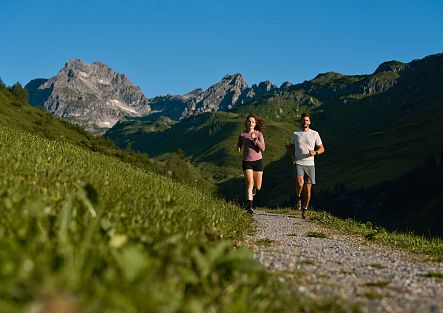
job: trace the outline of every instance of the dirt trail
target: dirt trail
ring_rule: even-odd
[[[249,238],[253,243],[254,256],[271,271],[276,271],[300,273],[300,282],[297,287],[298,291],[311,297],[338,296],[361,304],[364,312],[443,312],[443,279],[425,276],[435,272],[443,273],[443,263],[428,263],[414,255],[377,244],[371,243],[361,238],[341,234],[333,230],[328,229],[316,222],[286,215],[268,213],[256,211],[253,216],[257,226],[257,233]]]

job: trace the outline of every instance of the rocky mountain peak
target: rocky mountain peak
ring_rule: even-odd
[[[264,93],[272,90],[277,88],[277,86],[270,81],[268,80],[260,82],[258,85],[253,83],[252,88],[256,93]]]
[[[344,76],[346,75],[339,73],[331,71],[328,71],[330,72],[322,73],[318,74],[313,80],[314,81],[319,81],[330,80],[343,77]]]
[[[280,87],[280,89],[285,90],[283,89],[287,89],[293,85],[294,84],[288,81],[286,81],[282,83]]]
[[[225,82],[223,81],[236,83],[238,82],[246,84],[246,83],[242,75],[243,74],[237,73],[233,74],[227,74],[222,78],[221,82]]]
[[[197,88],[188,93],[183,96],[185,98],[199,97],[200,96],[204,93],[204,90],[201,88]]]
[[[234,74],[228,74],[223,77],[220,82],[217,83],[211,86],[210,88],[214,86],[234,86],[237,88],[243,89],[248,87],[248,85],[245,81],[242,75],[238,73]]]
[[[88,64],[78,58],[67,62],[57,75],[38,85],[35,81],[27,85],[31,103],[44,108],[52,114],[81,125],[87,130],[96,133],[100,133],[113,126],[117,121],[128,116],[141,116],[150,113],[149,100],[144,96],[139,87],[132,84],[126,76],[116,72],[106,65],[99,62]]]
[[[105,64],[97,61],[89,64],[80,59],[74,59],[67,62],[57,75],[48,80],[42,79],[31,81],[27,86],[32,104],[42,107],[53,114],[70,121],[79,124],[91,132],[100,133],[105,131],[119,121],[128,117],[145,116],[146,119],[154,119],[163,116],[175,119],[179,119],[199,113],[229,109],[278,88],[269,81],[264,81],[250,88],[240,73],[228,74],[224,75],[221,80],[205,90],[200,88],[194,90],[184,95],[173,95],[159,96],[148,100],[142,93],[140,88],[131,83],[125,75],[116,72]]]
[[[401,71],[408,66],[406,65],[408,64],[393,60],[391,61],[384,62],[378,66],[374,73],[375,74],[381,72],[389,71],[392,72],[397,72]]]
[[[111,68],[105,64],[98,61],[96,61],[91,64],[86,64],[83,60],[79,59],[73,59],[66,63],[64,67],[57,76],[61,76],[65,75],[71,79],[77,78],[91,81],[95,79],[100,84],[106,84],[114,81],[117,83],[122,83],[126,85],[132,84],[129,80],[124,74],[120,74],[116,72]]]
[[[83,60],[79,59],[72,59],[65,63],[65,64],[64,68],[71,69],[84,69],[87,65]]]
[[[169,116],[175,119],[178,119],[204,112],[223,110],[227,110],[251,100],[255,97],[260,96],[277,88],[276,86],[269,81],[265,81],[251,87],[249,87],[240,72],[233,74],[225,74],[222,79],[205,90],[198,88],[182,96],[175,96],[169,99],[165,97],[157,97],[153,99],[150,104],[156,115],[153,115],[152,118],[159,116]]]

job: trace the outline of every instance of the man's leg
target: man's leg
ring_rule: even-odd
[[[307,217],[306,210],[308,209],[311,197],[311,193],[312,185],[311,183],[305,183],[303,187],[304,198],[302,212],[302,218],[306,218]]]
[[[302,203],[301,201],[301,197],[303,189],[304,183],[304,177],[302,176],[297,176],[296,194],[296,208],[297,210],[301,210]]]

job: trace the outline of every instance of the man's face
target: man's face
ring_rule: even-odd
[[[305,128],[309,127],[311,122],[309,117],[304,117],[301,121],[301,125],[304,129]]]

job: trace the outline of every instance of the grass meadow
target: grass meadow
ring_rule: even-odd
[[[381,227],[374,225],[370,222],[361,222],[351,218],[343,219],[336,217],[328,212],[311,210],[309,213],[309,218],[322,224],[328,228],[337,230],[342,233],[350,235],[362,237],[366,240],[417,254],[422,256],[428,261],[443,262],[443,240],[438,237],[428,237],[416,234],[412,232],[403,232],[389,231]],[[288,208],[280,209],[264,209],[265,211],[280,214],[286,214],[292,216],[300,213]],[[320,235],[316,236],[313,237],[320,237]]]
[[[300,297],[292,286],[297,283],[281,274],[270,274],[253,258],[250,250],[238,244],[244,236],[253,230],[252,219],[237,206],[217,198],[206,192],[180,184],[166,177],[132,166],[117,159],[67,143],[46,139],[26,132],[5,127],[0,128],[0,312],[292,312],[296,311],[325,312],[358,311],[357,306],[335,299],[314,301]]]

